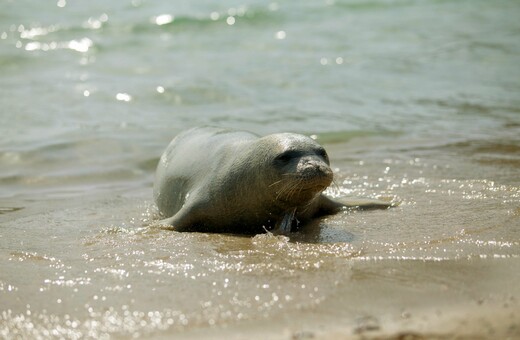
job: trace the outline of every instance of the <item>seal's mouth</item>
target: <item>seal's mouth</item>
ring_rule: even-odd
[[[330,185],[332,181],[332,175],[324,174],[317,176],[306,176],[299,174],[294,174],[280,183],[276,191],[276,196],[277,200],[297,204],[303,203],[311,200],[318,195]]]
[[[300,183],[303,190],[309,190],[322,191],[328,187],[332,183],[333,177],[332,171],[329,169],[319,169],[309,172],[303,172],[300,176]]]
[[[296,205],[303,204],[311,200],[318,195],[332,183],[333,175],[332,171],[326,163],[318,159],[302,158],[296,165],[285,173],[281,174],[277,181],[272,185],[275,189],[276,200]]]
[[[331,184],[332,180],[333,179],[327,180],[329,179],[321,179],[318,181],[308,181],[307,183],[303,182],[299,190],[303,193],[311,192],[318,193],[322,192],[324,190]]]

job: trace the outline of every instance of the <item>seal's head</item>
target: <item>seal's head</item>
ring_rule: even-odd
[[[297,134],[284,133],[267,136],[261,139],[269,144],[270,149],[267,155],[267,163],[270,164],[270,171],[271,182],[269,186],[272,197],[278,202],[289,207],[294,207],[306,204],[319,194],[331,184],[333,175],[329,165],[329,160],[325,149],[311,138]]]

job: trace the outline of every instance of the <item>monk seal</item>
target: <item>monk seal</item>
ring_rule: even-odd
[[[332,182],[333,176],[325,149],[314,140],[301,134],[281,133],[261,137],[250,132],[236,131],[213,127],[203,127],[189,130],[180,134],[173,139],[162,155],[157,167],[154,185],[154,198],[163,220],[156,223],[180,231],[218,232],[252,234],[275,230],[285,233],[294,230],[313,219],[324,215],[333,214],[347,207],[376,208],[388,208],[391,203],[373,200],[351,203],[333,200],[322,193]]]

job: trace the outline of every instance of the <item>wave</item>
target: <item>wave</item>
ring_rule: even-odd
[[[181,15],[165,14],[154,16],[144,15],[128,18],[128,20],[114,19],[105,14],[98,17],[91,17],[86,20],[81,20],[55,23],[50,25],[43,25],[36,23],[27,26],[21,25],[0,33],[2,37],[8,44],[27,51],[41,51],[46,52],[61,49],[68,49],[82,53],[94,53],[111,48],[115,45],[130,43],[134,46],[137,37],[141,35],[174,32],[187,32],[194,34],[211,30],[228,29],[232,26],[255,26],[275,23],[281,21],[281,15],[279,11],[273,11],[266,8],[232,10],[217,12],[209,12],[205,14],[185,14]]]
[[[352,10],[357,10],[361,11],[368,10],[376,10],[392,8],[397,7],[403,7],[412,5],[417,3],[417,1],[409,0],[391,0],[369,1],[357,0],[355,1],[338,1],[333,3],[334,7],[347,9]]]
[[[89,32],[100,32],[107,33],[120,31],[137,33],[157,30],[166,31],[173,29],[186,28],[195,29],[205,29],[209,27],[222,27],[242,24],[253,25],[279,21],[281,16],[280,12],[262,8],[254,9],[231,10],[216,12],[216,11],[205,14],[185,14],[181,15],[169,14],[163,14],[151,17],[143,16],[124,21],[111,19],[106,14],[102,14],[99,18],[91,17],[85,21],[71,24],[62,23],[49,25],[37,25],[27,26],[21,25],[10,31],[5,32],[6,36],[17,39],[28,40],[41,40],[50,35],[61,34],[59,35]],[[233,17],[233,21],[228,19]]]
[[[367,1],[361,0],[346,0],[344,1],[333,1],[332,5],[338,8],[342,8],[352,10],[366,11],[367,10],[382,10],[392,8],[398,8],[403,7],[414,6],[424,4],[431,4],[449,2],[453,2],[450,0],[371,0]],[[465,1],[469,3],[471,1]]]
[[[280,14],[264,9],[252,9],[241,12],[231,14],[224,12],[212,12],[206,15],[190,15],[176,16],[167,14],[153,17],[149,20],[133,24],[130,30],[135,33],[141,33],[158,30],[165,31],[189,29],[190,31],[194,30],[205,30],[209,28],[216,28],[237,25],[256,25],[279,21]],[[167,18],[161,22],[161,17]]]

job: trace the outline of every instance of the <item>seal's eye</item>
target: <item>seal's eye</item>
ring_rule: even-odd
[[[320,156],[325,160],[328,160],[328,155],[326,151],[324,150],[326,149],[321,148],[317,150],[316,149],[316,154]]]
[[[278,155],[275,159],[277,161],[282,163],[286,163],[295,158],[298,157],[298,152],[293,150],[288,150],[290,151],[286,151]]]

